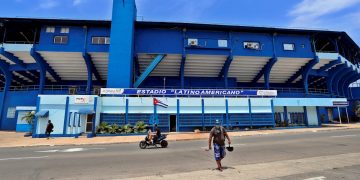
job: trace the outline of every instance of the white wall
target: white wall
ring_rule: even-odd
[[[316,126],[320,125],[318,123],[318,119],[316,107],[307,107],[307,113],[308,125],[311,126]]]

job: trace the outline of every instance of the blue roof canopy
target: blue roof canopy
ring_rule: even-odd
[[[35,115],[37,117],[48,117],[49,115],[49,111],[47,110],[42,110],[38,111]]]
[[[86,115],[91,114],[95,114],[95,111],[91,108],[82,108],[84,109],[80,109],[78,113],[81,114]]]

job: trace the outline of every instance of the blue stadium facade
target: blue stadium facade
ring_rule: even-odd
[[[338,118],[337,107],[360,97],[360,91],[357,87],[349,88],[350,84],[360,79],[360,55],[359,46],[344,32],[321,30],[291,29],[168,22],[145,22],[136,20],[136,6],[134,0],[114,0],[113,15],[112,21],[9,18],[0,18],[0,60],[1,108],[0,130],[28,131],[29,126],[21,120],[26,112],[36,111],[37,115],[35,124],[34,137],[41,137],[48,119],[54,120],[55,128],[54,136],[75,136],[85,132],[94,132],[97,124],[102,121],[119,124],[134,123],[141,120],[151,123],[158,123],[165,131],[185,131],[212,126],[214,119],[221,119],[224,125],[228,127],[299,126],[318,126],[323,123]],[[138,94],[139,90],[166,90],[171,93],[175,90],[196,90],[191,94],[182,94],[170,95],[166,93]],[[157,98],[169,106],[169,108],[153,107],[153,96]],[[222,93],[233,90],[243,90],[237,95],[227,95]],[[210,94],[202,96],[197,92],[212,89]],[[345,113],[345,107],[340,112]]]

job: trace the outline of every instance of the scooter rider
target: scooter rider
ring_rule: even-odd
[[[157,139],[161,137],[161,132],[160,127],[159,129],[156,123],[154,126],[155,135],[154,133],[153,138],[153,144],[156,143]]]

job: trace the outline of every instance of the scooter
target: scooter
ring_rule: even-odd
[[[153,143],[149,140],[147,136],[145,138],[145,140],[144,140],[139,143],[139,147],[142,149],[146,149],[148,146],[152,146],[157,147],[157,145],[159,145],[163,148],[167,148],[168,144],[169,143],[165,140],[167,137],[167,135],[161,135],[157,140],[157,141]]]

